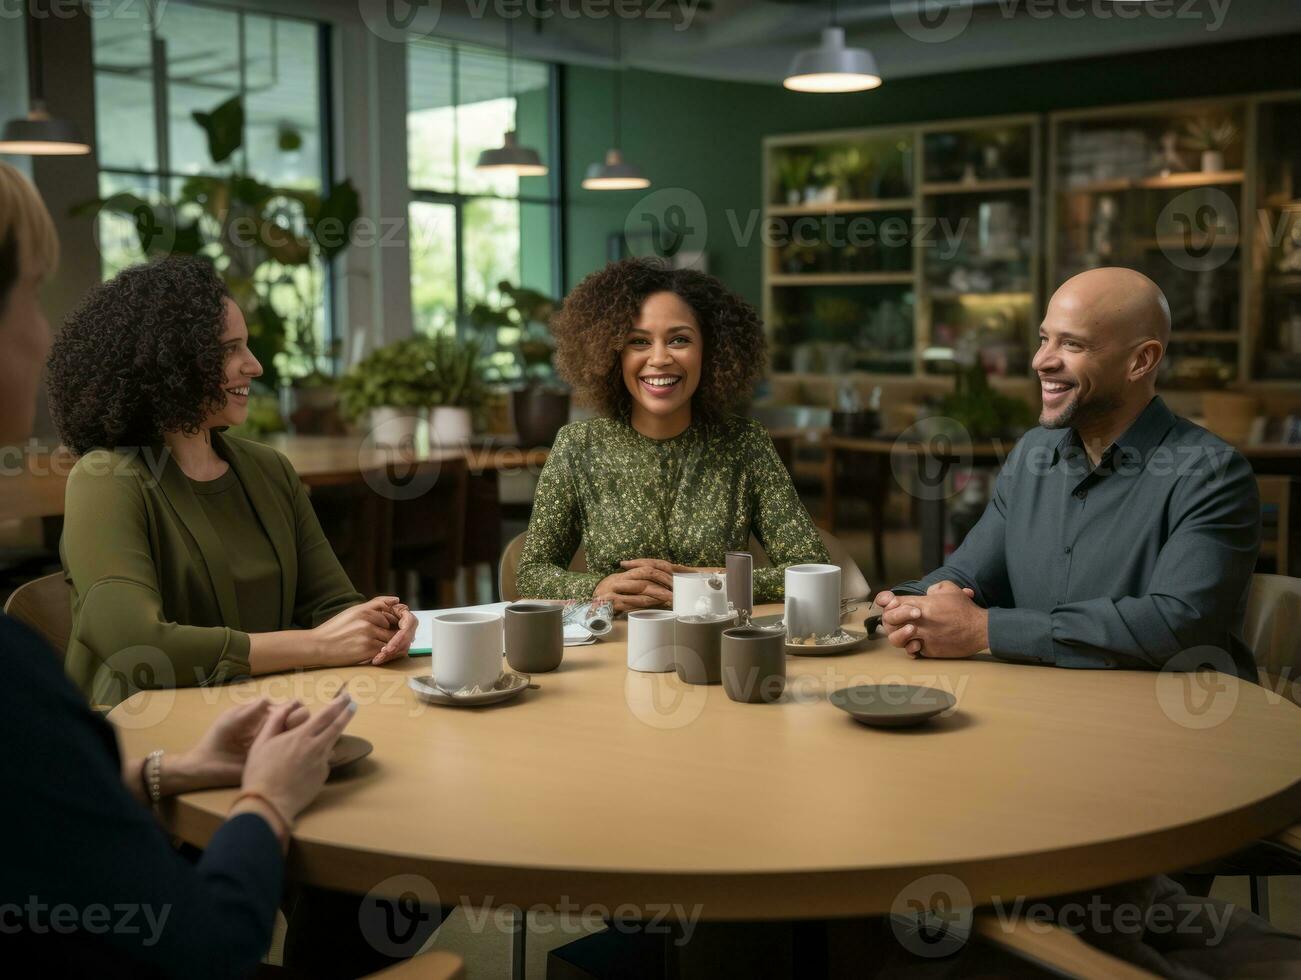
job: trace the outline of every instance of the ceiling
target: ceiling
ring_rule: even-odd
[[[1214,43],[1301,31],[1301,3],[1296,0],[1156,0],[1141,2],[1109,0],[841,0],[836,14],[851,43],[872,49],[887,80],[978,68]],[[614,16],[596,17],[597,11],[635,10],[637,15],[618,18],[624,63],[632,67],[702,77],[762,83],[779,82],[794,52],[815,42],[829,19],[830,4],[803,0],[515,0],[417,0],[427,7],[416,15],[412,30],[503,47],[506,24],[491,11],[521,11],[514,23],[514,46],[520,56],[578,64],[611,64]],[[359,0],[364,5],[395,0]]]

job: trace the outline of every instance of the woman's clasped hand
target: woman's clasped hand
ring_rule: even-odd
[[[321,664],[325,666],[347,666],[365,664],[379,665],[406,655],[414,638],[417,621],[409,607],[394,596],[377,596],[371,600],[349,607],[310,631]]]
[[[596,599],[612,601],[616,613],[666,606],[671,606],[673,599],[673,574],[708,571],[672,563],[661,559],[643,558],[621,561],[620,566],[625,570],[609,575],[598,584],[593,595]]]

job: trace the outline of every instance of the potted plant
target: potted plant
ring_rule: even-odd
[[[430,340],[421,337],[402,340],[376,349],[350,368],[338,383],[340,406],[345,416],[354,421],[365,421],[379,446],[410,448],[414,446],[419,419],[434,402],[433,386],[430,377]]]
[[[1229,118],[1216,119],[1202,118],[1190,122],[1186,128],[1185,145],[1201,155],[1201,171],[1208,173],[1222,172],[1225,168],[1224,153],[1238,140],[1238,128]]]
[[[440,335],[432,338],[422,338],[423,367],[430,405],[430,442],[436,446],[462,446],[468,443],[473,433],[474,414],[482,409],[489,394],[480,369],[480,343],[476,340],[462,340],[450,335]]]
[[[800,204],[813,164],[812,156],[804,154],[790,154],[781,156],[778,161],[778,172],[786,203],[792,205]]]
[[[524,382],[512,392],[512,411],[516,432],[522,445],[533,447],[550,446],[562,426],[569,421],[571,393],[556,377],[552,361],[554,350],[548,326],[556,305],[554,300],[538,291],[512,285],[504,280],[497,287],[505,301],[498,308],[479,303],[471,310],[470,321],[480,330],[514,326],[520,333],[515,347],[515,379]]]

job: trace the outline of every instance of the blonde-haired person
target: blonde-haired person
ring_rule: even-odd
[[[251,974],[268,947],[282,884],[284,851],[293,820],[318,795],[328,771],[328,754],[356,708],[345,693],[313,716],[296,701],[273,706],[263,699],[224,714],[190,752],[122,761],[112,728],[95,713],[60,669],[58,659],[38,637],[11,618],[0,616],[0,654],[6,665],[6,683],[0,686],[0,743],[14,747],[4,766],[6,804],[0,817],[0,898],[6,962],[39,962],[49,975],[226,977]],[[41,367],[49,347],[48,327],[39,305],[39,288],[57,267],[58,245],[53,223],[34,186],[14,168],[0,161],[0,445],[21,440],[30,434]],[[244,791],[196,865],[175,853],[143,803],[163,795],[240,784]],[[134,910],[130,923],[120,921],[126,907]]]

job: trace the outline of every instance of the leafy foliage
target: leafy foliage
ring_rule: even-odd
[[[248,321],[251,348],[265,368],[264,380],[273,387],[281,370],[292,377],[319,377],[320,359],[335,352],[319,350],[314,322],[324,303],[324,268],[346,248],[362,207],[359,196],[349,180],[338,182],[325,195],[267,184],[240,169],[236,153],[243,146],[245,117],[241,97],[235,96],[208,112],[193,112],[193,119],[204,130],[214,166],[230,162],[228,172],[187,178],[175,200],[148,201],[134,194],[119,194],[76,207],[73,214],[101,212],[121,215],[134,222],[142,253],[151,258],[169,254],[205,255],[212,260]]]
[[[479,364],[480,349],[477,342],[459,340],[451,336],[428,337],[420,336],[399,341],[373,351],[350,369],[339,383],[340,403],[343,413],[350,419],[360,419],[368,410],[385,407],[406,408],[428,408],[438,406],[453,406],[480,409],[486,400],[487,390]]]

